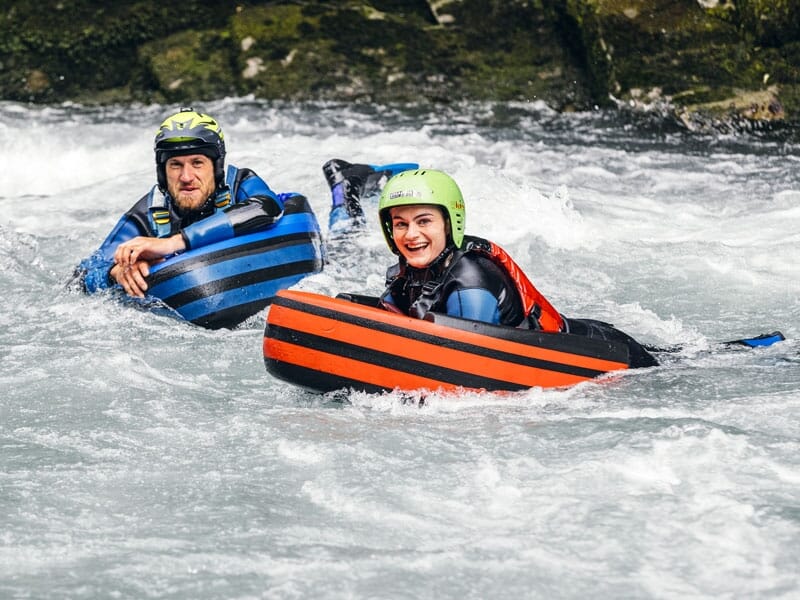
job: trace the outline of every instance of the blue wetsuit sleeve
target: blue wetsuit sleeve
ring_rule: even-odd
[[[181,231],[187,246],[187,250],[204,246],[227,239],[234,237],[234,231],[232,223],[226,213],[222,211],[219,211],[214,214],[182,229]]]
[[[277,196],[262,179],[250,171],[242,169],[245,176],[238,185],[233,204],[227,208],[180,230],[189,249],[200,247],[242,235],[262,230],[272,226],[282,217],[284,208],[283,201],[286,195]]]
[[[447,315],[480,321],[492,324],[500,324],[500,313],[498,301],[489,290],[482,288],[455,289],[447,298],[446,303]]]
[[[85,292],[92,293],[117,285],[110,278],[109,273],[114,264],[113,256],[119,244],[140,235],[144,235],[135,222],[126,215],[120,220],[98,249],[93,254],[81,261],[76,271],[77,276],[81,279]]]
[[[283,208],[282,203],[278,196],[268,185],[263,179],[251,171],[241,170],[247,173],[238,186],[234,203],[246,202],[250,198],[255,196],[264,197],[270,197]]]

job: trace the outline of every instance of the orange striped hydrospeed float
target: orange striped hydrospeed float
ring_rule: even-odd
[[[399,389],[516,391],[534,387],[559,387],[573,385],[612,371],[630,368],[629,346],[619,341],[598,339],[566,333],[548,333],[494,325],[431,313],[423,320],[386,311],[376,306],[377,297],[345,295],[351,299],[337,298],[295,290],[284,290],[277,293],[267,316],[263,346],[266,369],[272,376],[318,392],[348,389],[371,392]]]

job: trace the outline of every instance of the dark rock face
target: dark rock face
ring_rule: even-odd
[[[572,41],[567,44],[586,59],[585,70],[589,75],[593,94],[598,98],[605,92],[630,107],[666,107],[684,123],[689,126],[705,123],[714,118],[769,120],[784,119],[791,113],[796,115],[798,72],[791,42],[772,47],[757,44],[754,31],[765,27],[758,15],[763,14],[750,1],[749,13],[745,3],[740,2],[738,11],[730,1],[720,0],[606,0],[570,1],[544,0],[544,4]],[[791,12],[787,7],[773,23],[775,27],[797,28],[789,21],[780,20]]]
[[[268,99],[443,103],[465,100],[542,100],[559,111],[616,105],[631,110],[659,110],[690,127],[715,119],[797,120],[800,98],[800,10],[798,0],[706,0],[371,0],[209,2],[198,0],[175,3],[127,0],[15,0],[0,7],[0,99],[39,102],[186,102],[246,94]]]

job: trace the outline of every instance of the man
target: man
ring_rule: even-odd
[[[189,108],[184,108],[164,120],[156,134],[154,143],[157,184],[124,215],[98,249],[78,266],[75,276],[86,291],[91,293],[119,284],[129,296],[143,298],[148,288],[146,278],[152,265],[171,255],[270,227],[283,217],[284,201],[295,194],[275,194],[263,180],[249,169],[230,166],[225,170],[225,143],[222,128],[212,117]]]

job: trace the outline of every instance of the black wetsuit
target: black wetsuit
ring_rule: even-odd
[[[431,264],[422,269],[408,266],[403,259],[387,271],[387,288],[380,300],[386,306],[417,318],[424,318],[426,313],[434,312],[496,324],[536,329],[536,321],[524,313],[520,294],[508,273],[490,257],[478,251],[460,251],[451,244]],[[598,320],[567,318],[562,316],[564,323],[563,332],[598,339],[622,342],[629,347],[630,367],[647,367],[659,365],[657,360],[637,341],[612,325]],[[481,242],[480,238],[465,236],[465,247],[471,241]]]
[[[404,259],[387,271],[387,289],[382,297],[382,301],[411,316],[422,318],[430,311],[496,324],[519,326],[525,319],[522,302],[513,282],[504,269],[487,256],[476,252],[464,252],[449,244],[441,254],[428,266],[420,269],[407,265]]]

